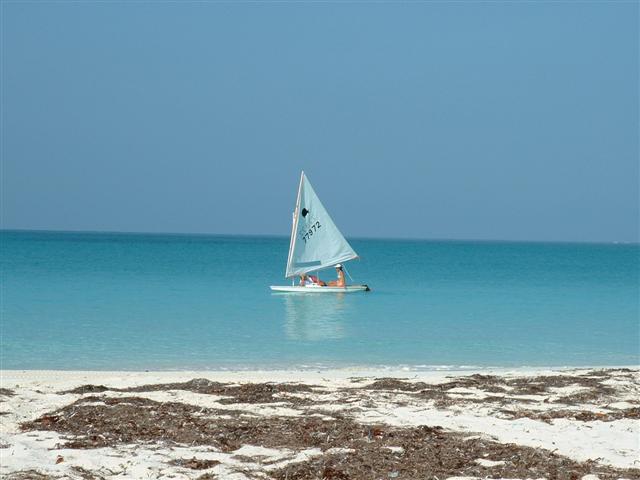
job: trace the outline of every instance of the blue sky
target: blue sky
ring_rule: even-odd
[[[638,2],[432,2],[426,3],[296,2],[2,2],[2,228],[31,229],[262,234],[288,234],[300,169],[305,170],[324,204],[347,236],[581,241],[638,241],[639,196],[638,177]]]

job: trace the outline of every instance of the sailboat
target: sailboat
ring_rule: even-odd
[[[286,269],[285,278],[292,278],[292,286],[270,286],[271,290],[281,292],[316,293],[349,293],[369,290],[368,285],[325,286],[315,285],[295,285],[295,277],[307,274],[338,265],[359,257],[336,226],[319,199],[303,170],[301,176],[293,218],[293,223]]]

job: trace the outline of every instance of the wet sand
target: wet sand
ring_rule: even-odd
[[[493,478],[640,479],[640,368],[607,369],[487,370],[472,372],[340,369],[321,371],[191,372],[121,372],[1,371],[0,393],[0,475],[6,479],[47,478],[102,479],[147,478],[204,479],[400,479]]]

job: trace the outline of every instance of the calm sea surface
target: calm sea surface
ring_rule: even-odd
[[[1,367],[7,369],[183,369],[262,368],[366,365],[371,366],[554,366],[625,365],[640,363],[639,290],[640,246],[630,245],[370,240],[351,240],[362,259],[347,265],[355,281],[370,284],[372,292],[343,295],[272,294],[267,286],[287,283],[283,278],[289,238],[78,233],[1,232]],[[333,272],[324,272],[324,279],[333,279]]]

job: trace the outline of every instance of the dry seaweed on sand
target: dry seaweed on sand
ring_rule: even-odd
[[[582,374],[577,376],[565,375],[524,376],[511,378],[489,375],[476,374],[457,378],[448,382],[437,384],[429,384],[422,382],[413,382],[391,378],[379,378],[363,388],[367,390],[392,391],[400,391],[417,396],[422,399],[434,400],[438,408],[444,408],[454,404],[469,403],[504,403],[511,402],[519,396],[536,395],[544,395],[548,396],[554,393],[553,389],[572,387],[578,387],[579,391],[556,398],[553,403],[569,405],[576,405],[586,403],[600,404],[609,401],[617,392],[614,387],[601,383],[613,376],[618,376],[618,370],[602,370],[593,375]],[[486,397],[481,399],[470,397],[451,396],[451,390],[456,388],[473,389],[487,393],[503,394],[503,396]],[[526,398],[517,398],[518,402],[533,403],[534,400]]]
[[[369,390],[389,390],[393,391],[397,390],[405,392],[417,392],[434,386],[421,382],[412,382],[395,378],[376,378],[378,379],[362,388]]]
[[[629,368],[621,367],[623,368],[616,368],[594,369],[590,369],[585,372],[581,374],[581,376],[592,377],[610,377],[614,374],[616,377],[629,378],[633,378],[637,372]]]
[[[71,469],[74,473],[78,475],[81,479],[86,480],[105,480],[105,476],[99,475],[84,468],[79,466],[72,466]]]
[[[421,400],[432,400],[437,408],[446,408],[454,405],[466,403],[484,403],[497,402],[501,404],[511,402],[506,397],[494,396],[481,398],[463,397],[457,391],[454,397],[449,391],[455,388],[475,388],[487,392],[496,392],[504,393],[506,389],[497,385],[497,377],[482,375],[471,375],[454,381],[438,384],[429,384],[422,382],[412,382],[391,378],[381,378],[366,386],[365,390],[401,392],[415,396]]]
[[[51,480],[56,479],[61,477],[56,477],[49,475],[41,473],[36,470],[30,469],[32,470],[26,470],[14,472],[10,473],[3,477],[6,480]]]
[[[581,391],[561,397],[554,402],[558,403],[573,404],[579,403],[590,402],[595,403],[607,399],[616,394],[616,390],[612,387],[602,383],[603,379],[611,377],[595,377],[579,376],[555,375],[553,376],[523,377],[508,380],[508,385],[514,388],[514,393],[521,395],[526,394],[548,394],[553,393],[552,388],[581,387]]]
[[[303,462],[291,464],[270,473],[277,479],[285,480],[339,479],[360,480],[375,478],[389,478],[408,479],[459,476],[514,478],[581,478],[584,474],[596,473],[602,480],[622,476],[629,478],[640,478],[640,471],[617,469],[599,466],[592,462],[577,462],[545,450],[466,437],[462,434],[425,426],[408,428],[376,427],[372,436],[344,445],[354,450],[342,453],[329,453]],[[477,459],[489,459],[495,462],[494,466],[488,468],[478,463]]]
[[[447,390],[460,387],[465,388],[475,388],[487,392],[506,392],[510,395],[540,395],[553,393],[552,388],[580,387],[589,389],[589,396],[594,399],[615,394],[616,390],[607,385],[601,384],[602,380],[610,377],[597,377],[562,375],[525,376],[512,378],[489,375],[476,375],[461,377],[455,380],[439,385],[442,389]]]
[[[223,399],[219,402],[228,404],[233,403],[265,403],[286,401],[287,403],[300,404],[298,405],[313,403],[304,398],[288,396],[287,397],[275,396],[285,393],[310,393],[313,391],[311,387],[303,384],[286,384],[260,383],[254,384],[248,383],[237,386],[227,387],[221,395],[233,397]]]
[[[103,385],[98,385],[86,384],[88,385],[83,385],[70,390],[63,391],[57,393],[62,394],[79,394],[96,393],[100,393],[111,390],[114,391],[120,391],[120,389],[111,389]]]
[[[174,402],[158,402],[140,397],[126,397],[114,398],[89,396],[79,400],[63,408],[42,416],[35,420],[21,425],[22,431],[49,430],[74,436],[65,444],[70,448],[92,448],[137,442],[172,441],[177,443],[194,444],[203,444],[216,443],[210,441],[209,436],[216,432],[211,432],[209,417],[215,418],[232,415],[239,416],[241,412],[233,410],[216,410]]]
[[[60,476],[42,473],[36,470],[31,469],[20,471],[10,473],[2,477],[5,480],[66,480],[71,478],[67,475]],[[83,480],[105,480],[104,477],[79,466],[72,466],[71,470],[77,477],[72,478],[79,478]]]
[[[179,459],[173,460],[168,464],[177,466],[194,470],[201,470],[208,469],[220,464],[221,462],[217,460],[199,459],[193,457],[189,459]]]
[[[22,424],[23,431],[47,430],[74,436],[64,446],[70,448],[92,448],[139,442],[172,442],[180,444],[215,446],[223,451],[232,451],[246,444],[256,444],[268,447],[286,447],[295,448],[308,446],[326,448],[338,446],[350,439],[343,435],[352,435],[355,430],[362,436],[363,427],[354,424],[352,420],[340,417],[328,419],[315,416],[303,417],[251,417],[236,411],[208,409],[176,402],[162,403],[139,397],[107,398],[87,397],[63,408],[42,416],[33,421]]]
[[[197,477],[197,480],[216,480],[221,477],[214,474],[208,473],[207,473]]]
[[[217,395],[230,398],[224,398],[219,401],[224,404],[237,403],[270,403],[286,401],[290,403],[301,404],[307,403],[306,399],[295,397],[282,397],[277,395],[292,393],[312,393],[317,386],[294,383],[259,383],[231,384],[212,381],[201,378],[185,382],[160,384],[152,384],[126,388],[109,388],[102,385],[84,385],[71,390],[64,391],[58,393],[65,394],[101,393],[108,391],[131,393],[176,390],[189,391],[195,393]]]
[[[5,388],[0,388],[0,396],[3,396],[10,397],[15,395],[15,392],[9,389]]]
[[[64,446],[72,448],[92,448],[124,444],[170,442],[180,444],[213,446],[224,452],[232,452],[244,445],[256,445],[269,448],[288,449],[295,452],[317,447],[323,453],[318,457],[270,471],[269,475],[277,479],[299,480],[324,478],[357,480],[375,477],[406,479],[454,476],[496,476],[504,478],[580,478],[587,473],[596,474],[603,480],[617,478],[640,478],[640,470],[611,468],[591,462],[577,462],[545,450],[497,442],[446,430],[439,427],[393,427],[385,425],[364,425],[345,415],[335,416],[331,419],[314,416],[292,417],[265,417],[236,414],[229,417],[226,412],[173,402],[162,403],[138,397],[112,398],[88,397],[22,425],[25,430],[52,430],[67,435],[69,442]],[[478,464],[477,458],[498,462],[489,467]],[[192,459],[191,466],[206,468],[203,460]]]
[[[437,385],[442,390],[450,390],[454,388],[476,388],[485,391],[497,393],[506,391],[504,378],[492,375],[474,374],[473,375],[461,377],[451,381]]]
[[[617,371],[598,371],[593,374],[551,375],[500,377],[492,375],[468,375],[437,384],[381,377],[366,384],[338,387],[325,397],[322,387],[282,383],[231,384],[195,379],[188,382],[146,385],[124,389],[110,389],[102,385],[86,385],[75,392],[87,394],[75,402],[22,425],[24,430],[50,430],[64,435],[64,447],[79,448],[114,447],[141,444],[169,447],[173,445],[214,447],[236,463],[224,467],[246,469],[240,463],[244,459],[248,478],[304,479],[441,478],[455,476],[519,478],[579,479],[588,474],[595,474],[602,480],[618,478],[640,479],[639,469],[618,469],[594,462],[575,461],[545,449],[499,443],[487,437],[472,436],[435,427],[394,427],[387,425],[367,425],[357,422],[350,413],[397,406],[403,404],[440,408],[479,405],[482,416],[490,413],[503,418],[529,418],[550,423],[558,417],[585,422],[640,418],[640,409],[631,397],[637,386],[637,374]],[[245,411],[201,407],[176,401],[160,402],[137,396],[136,392],[162,391],[180,390],[221,396],[224,403],[270,403],[287,401],[298,408],[299,416],[264,416],[279,410],[256,408],[253,415]],[[314,455],[301,462],[285,464],[260,461],[260,455],[240,456],[234,452],[246,444],[285,451],[289,461],[307,449],[317,449]],[[193,478],[209,479],[217,476],[200,470],[211,468],[218,461],[186,457],[166,462],[191,472]],[[108,390],[126,392],[127,397],[108,397]]]
[[[563,409],[559,410],[537,411],[533,410],[510,410],[504,409],[499,412],[510,418],[516,419],[521,418],[527,418],[544,421],[550,423],[555,419],[561,418],[585,422],[598,421],[608,422],[623,419],[640,419],[640,408],[634,407],[633,408],[623,409],[606,412],[596,412],[585,410],[567,410]]]
[[[608,379],[634,373],[622,372],[618,369],[594,371],[592,375],[585,374],[579,375],[546,375],[529,377],[525,376],[514,378],[477,374],[460,377],[444,383],[430,384],[423,382],[415,382],[393,378],[379,378],[364,386],[341,389],[347,395],[356,395],[361,391],[401,392],[420,399],[434,401],[437,408],[446,408],[451,406],[472,403],[505,405],[516,401],[523,403],[534,403],[538,401],[527,396],[554,396],[553,400],[545,399],[546,402],[571,406],[588,403],[597,404],[604,404],[611,400],[617,393],[616,389],[602,382]],[[297,406],[313,405],[326,402],[295,394],[315,394],[321,387],[296,383],[251,383],[235,384],[223,383],[197,378],[185,382],[143,385],[129,388],[110,388],[103,385],[85,385],[59,393],[85,394],[112,391],[124,393],[140,393],[158,391],[179,390],[221,396],[220,403],[225,404],[243,403],[256,404],[282,402]],[[453,390],[457,388],[471,389],[495,395],[480,398]],[[578,391],[558,397],[553,389],[573,387]]]

